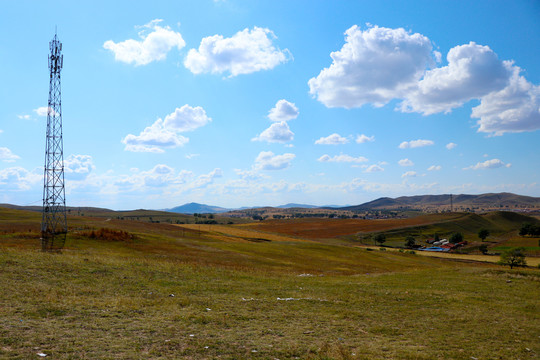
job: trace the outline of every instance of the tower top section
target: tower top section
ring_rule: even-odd
[[[57,35],[56,33],[53,39],[49,44],[50,46],[49,67],[51,74],[55,74],[59,73],[63,66],[62,43],[58,39]]]

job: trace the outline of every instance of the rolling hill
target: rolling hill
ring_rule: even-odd
[[[439,195],[430,195],[404,196],[396,198],[383,197],[360,205],[338,208],[341,210],[353,211],[411,209],[423,210],[435,208],[449,210],[452,206],[453,210],[498,209],[540,208],[540,198],[518,195],[511,193],[485,193],[487,194],[473,195],[462,194],[456,195],[447,194]]]

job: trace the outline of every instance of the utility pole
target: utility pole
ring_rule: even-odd
[[[65,204],[65,196],[63,150],[61,95],[61,70],[63,65],[62,45],[56,34],[50,44],[50,54],[48,58],[48,65],[50,73],[49,95],[48,102],[45,159],[41,235],[42,251],[60,251],[65,243],[67,232],[67,224]]]

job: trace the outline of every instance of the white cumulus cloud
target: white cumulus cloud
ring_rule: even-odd
[[[49,109],[50,109],[52,116],[56,112],[47,106],[42,106],[44,107],[37,107],[39,108],[32,110],[39,116],[48,116],[48,113]]]
[[[176,108],[174,112],[166,116],[164,123],[164,127],[178,132],[185,132],[194,130],[207,124],[211,122],[211,118],[208,117],[204,109],[200,106],[192,107],[186,104],[180,108]]]
[[[505,88],[511,73],[511,63],[500,61],[497,56],[489,47],[471,43],[454,47],[448,53],[447,57],[448,65],[427,71],[424,76],[419,82],[416,90],[409,93],[401,105],[402,110],[408,112],[419,112],[427,115],[442,112],[448,113],[454,108],[460,107],[466,102],[476,98],[480,98],[492,92]]]
[[[373,26],[363,31],[355,24],[345,32],[346,42],[342,49],[330,54],[333,61],[330,67],[323,69],[318,76],[310,79],[308,83],[311,94],[328,107],[336,107],[355,108],[371,102],[376,106],[382,106],[394,98],[401,98],[414,87],[421,78],[429,64],[433,63],[431,42],[428,38],[418,33],[412,34],[401,28],[395,29]]]
[[[439,165],[433,165],[431,166],[426,170],[431,171],[438,171],[442,169],[443,168]]]
[[[149,152],[160,153],[164,152],[163,148],[172,148],[185,145],[189,140],[189,139],[179,134],[164,127],[162,119],[158,119],[155,123],[147,127],[138,135],[128,134],[122,141],[126,146],[124,150],[134,152]]]
[[[518,67],[514,66],[512,76],[507,87],[499,91],[491,93],[483,97],[480,104],[472,109],[471,118],[478,118],[479,132],[490,133],[497,136],[506,133],[512,133],[528,131],[532,131],[540,129],[540,86],[536,86],[527,81],[524,77],[519,75],[520,71]]]
[[[268,117],[271,121],[277,122],[288,121],[297,118],[299,114],[299,111],[295,104],[288,101],[284,99],[280,99],[276,104],[269,112]]]
[[[190,140],[179,133],[194,130],[211,122],[211,118],[207,116],[205,110],[201,107],[193,107],[185,105],[180,108],[176,108],[174,112],[166,116],[164,121],[160,118],[153,124],[147,127],[138,135],[129,134],[121,141],[126,145],[125,150],[135,152],[149,152],[160,153],[164,152],[164,148],[172,148],[185,145]]]
[[[338,155],[331,157],[329,155],[325,154],[318,159],[319,162],[340,162],[355,163],[359,163],[366,162],[369,160],[366,158],[361,156],[357,157],[355,157],[345,154]]]
[[[176,48],[180,50],[186,45],[180,33],[174,31],[168,26],[160,26],[159,24],[162,20],[156,19],[143,26],[143,30],[138,33],[140,40],[129,39],[121,42],[116,43],[110,39],[103,44],[103,48],[113,52],[115,56],[115,60],[130,64],[134,64],[137,66],[146,65],[154,61],[164,60],[171,49]]]
[[[225,38],[221,35],[215,35],[203,38],[198,49],[190,49],[184,63],[185,67],[195,74],[206,73],[220,74],[228,71],[232,77],[242,74],[247,74],[262,70],[272,69],[276,66],[289,60],[290,54],[288,50],[281,50],[274,45],[273,41],[276,37],[272,31],[266,28],[255,27],[252,29],[245,29],[238,32],[229,38]]]
[[[540,86],[531,83],[520,75],[521,69],[511,60],[500,60],[491,47],[471,42],[451,48],[446,57],[447,65],[431,68],[436,63],[440,63],[441,53],[432,50],[431,40],[420,34],[413,34],[401,28],[393,29],[374,26],[363,31],[356,25],[345,31],[346,41],[341,50],[331,53],[332,64],[308,82],[311,94],[328,107],[354,108],[369,103],[380,107],[394,99],[402,99],[396,109],[405,112],[417,112],[426,115],[437,113],[448,113],[472,100],[480,100],[480,104],[472,109],[471,117],[477,119],[478,131],[498,136],[508,133],[540,130]]]
[[[406,158],[407,159],[402,159],[398,161],[398,164],[401,166],[412,166],[415,164],[412,161]]]
[[[174,169],[168,165],[162,164],[158,164],[148,171],[141,172],[138,177],[139,177],[139,182],[141,181],[146,186],[155,188],[164,187],[176,184],[180,184],[185,182],[186,178],[192,175],[192,173],[186,171],[176,174]]]
[[[269,112],[268,118],[274,123],[260,134],[253,138],[252,141],[264,141],[274,143],[285,143],[294,140],[294,134],[290,129],[287,121],[294,119],[298,116],[299,112],[294,103],[291,103],[283,99],[278,101],[274,107]]]
[[[362,135],[358,135],[356,139],[356,143],[363,144],[361,143],[372,142],[376,139],[375,138],[374,136],[368,136],[364,134],[360,134]]]
[[[291,162],[295,157],[295,155],[291,153],[287,153],[280,155],[276,155],[270,151],[263,151],[256,157],[254,168],[258,170],[279,170],[284,169],[290,166]]]
[[[223,171],[219,168],[213,169],[210,173],[201,175],[194,181],[190,184],[190,188],[201,188],[213,183],[216,178],[219,178],[223,176]]]
[[[7,162],[12,162],[20,158],[20,157],[14,154],[9,148],[5,147],[0,147],[0,160]]]
[[[456,144],[452,142],[451,142],[447,144],[446,147],[449,150],[451,150],[455,148],[456,146],[457,148],[457,144]]]
[[[505,163],[499,159],[490,159],[492,160],[487,160],[483,162],[479,162],[475,165],[474,165],[464,168],[464,170],[472,169],[473,170],[477,170],[494,169],[502,167],[506,167],[507,168],[511,167],[511,163]]]
[[[29,190],[36,187],[35,186],[39,183],[43,181],[43,174],[41,173],[31,172],[21,167],[10,167],[12,168],[0,169],[0,189],[7,190]]]
[[[314,144],[327,145],[333,145],[346,144],[350,141],[347,138],[343,137],[336,133],[335,133],[326,137],[322,137],[314,142],[316,143]]]
[[[400,149],[416,148],[434,145],[434,143],[432,140],[428,140],[418,139],[419,140],[406,141],[402,142],[399,146]]]
[[[252,141],[264,141],[274,143],[283,143],[291,141],[294,139],[294,133],[290,129],[286,121],[282,121],[284,122],[274,123],[260,134],[252,139]]]
[[[93,162],[92,157],[88,155],[71,155],[66,159],[64,161],[64,170],[66,179],[79,180],[83,180],[89,175],[91,171],[95,168]]]

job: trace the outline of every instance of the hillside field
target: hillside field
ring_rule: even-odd
[[[536,268],[509,269],[495,264],[435,258],[397,252],[366,249],[347,237],[361,229],[342,234],[339,225],[322,237],[300,232],[295,224],[264,222],[235,225],[178,225],[112,218],[70,215],[68,220],[70,229],[65,249],[59,254],[41,253],[39,239],[39,213],[0,208],[0,300],[0,358],[13,359],[39,358],[40,353],[52,359],[354,359],[437,359],[536,359],[540,353],[540,270]],[[419,226],[440,226],[441,219],[425,218],[399,225],[389,222],[387,227],[377,224],[376,231],[391,231]],[[459,222],[460,216],[449,214],[441,223]],[[314,234],[333,227],[324,222]]]

